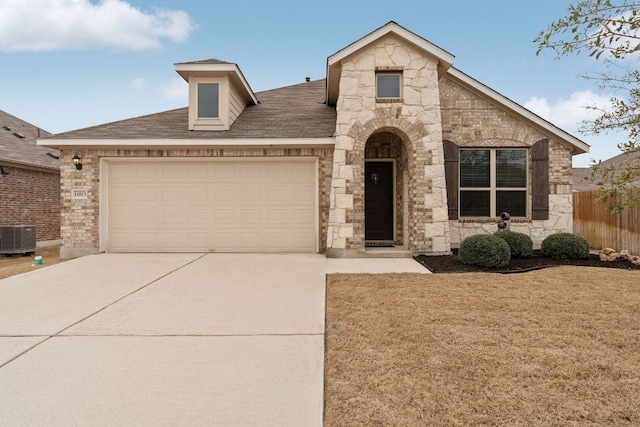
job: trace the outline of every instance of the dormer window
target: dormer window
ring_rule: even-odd
[[[198,102],[198,118],[220,118],[220,105],[219,101],[220,91],[220,87],[218,83],[199,83],[197,92]]]
[[[191,77],[189,82],[190,90],[190,99],[189,120],[190,130],[228,130],[230,126],[230,114],[229,103],[231,92],[229,80],[226,75],[218,75],[216,76],[205,76]]]
[[[256,105],[258,101],[245,79],[237,65],[215,59],[175,64],[176,70],[189,84],[188,128],[192,131],[228,131],[233,123],[248,105]]]

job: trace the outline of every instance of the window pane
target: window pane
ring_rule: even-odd
[[[511,216],[518,217],[526,217],[526,191],[496,191],[496,215],[499,215],[503,212],[508,212]]]
[[[490,187],[490,150],[460,150],[460,187],[465,188],[486,188]]]
[[[526,150],[496,150],[496,184],[498,188],[524,188],[527,186],[526,177]]]
[[[481,217],[486,217],[490,215],[490,191],[460,191],[460,216]]]
[[[377,74],[377,98],[400,98],[400,75],[396,74]]]
[[[202,84],[198,84],[198,117],[203,118],[219,118],[219,85],[216,83],[204,83]]]

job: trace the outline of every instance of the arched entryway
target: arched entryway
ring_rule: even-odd
[[[395,246],[406,246],[406,222],[409,206],[406,202],[408,189],[408,154],[403,139],[391,130],[381,130],[371,135],[367,140],[365,146],[364,173],[364,234],[366,247]]]

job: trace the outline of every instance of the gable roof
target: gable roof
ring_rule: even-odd
[[[8,165],[25,166],[41,168],[59,170],[60,166],[59,158],[52,157],[46,153],[50,153],[54,156],[59,156],[59,151],[36,145],[36,138],[50,136],[50,133],[12,115],[0,110],[0,165]]]
[[[339,84],[341,69],[341,61],[372,44],[376,42],[382,38],[392,34],[402,39],[406,42],[416,47],[434,58],[438,61],[438,71],[439,77],[442,77],[453,64],[454,56],[443,49],[435,45],[418,35],[410,31],[393,21],[391,21],[330,56],[327,58],[327,103],[333,106],[337,100],[339,93]]]
[[[234,145],[241,139],[303,139],[332,138],[336,127],[336,110],[324,104],[325,84],[324,79],[257,93],[260,102],[245,109],[227,131],[188,131],[188,107],[100,125],[58,134],[40,140],[40,144],[50,146],[66,146],[95,145],[98,139],[101,145],[124,145],[137,146],[151,145],[159,140],[167,140],[178,145],[185,144],[191,146],[198,145],[199,140],[205,145],[228,143]]]
[[[571,148],[573,155],[585,153],[589,151],[590,146],[581,140],[572,135],[549,122],[508,98],[476,80],[456,68],[452,67],[447,71],[447,77],[458,83],[480,96],[491,101],[508,112],[527,122],[544,133],[554,137],[559,142]]]

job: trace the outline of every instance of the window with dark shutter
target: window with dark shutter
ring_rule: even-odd
[[[447,193],[448,209],[448,215],[450,220],[458,219],[458,203],[459,169],[459,146],[452,141],[444,140],[443,145],[445,164],[445,176]]]
[[[549,139],[544,139],[535,143],[531,148],[532,168],[532,220],[545,220],[549,219]]]

